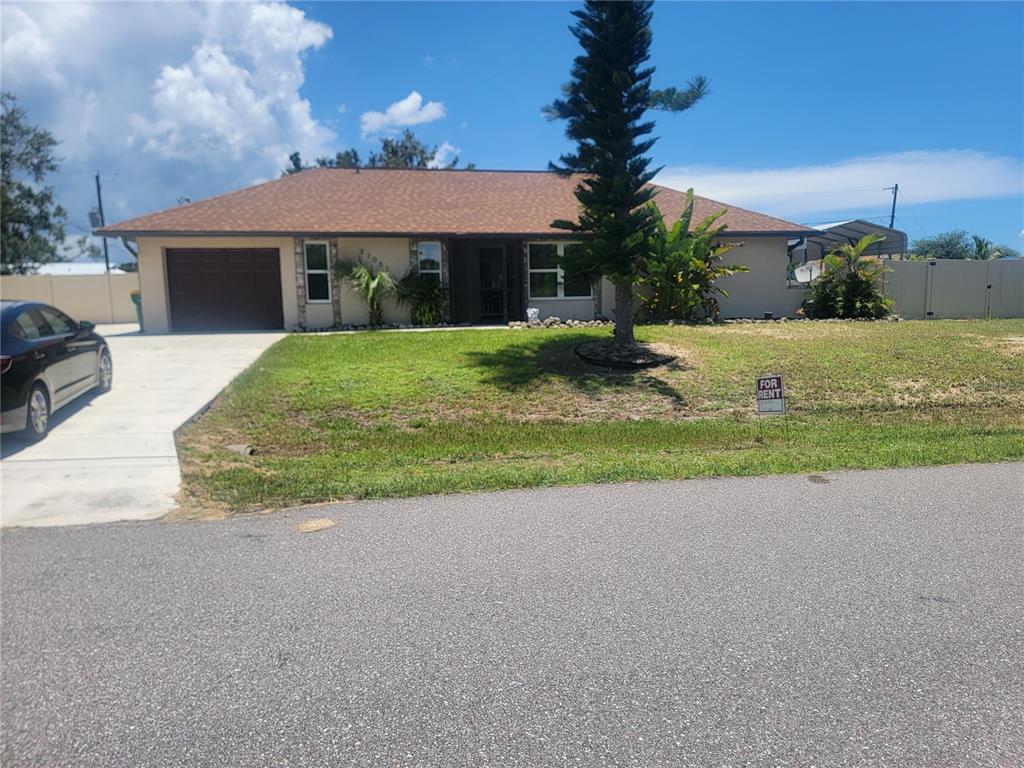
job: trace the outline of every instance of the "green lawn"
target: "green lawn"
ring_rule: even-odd
[[[270,349],[220,397],[211,409],[180,436],[186,509],[244,510],[330,500],[564,484],[887,467],[1024,458],[1024,320],[873,323],[821,322],[639,327],[639,338],[674,349],[679,365],[633,374],[600,372],[577,361],[572,348],[582,341],[607,335],[608,329],[508,330],[289,336]],[[791,417],[758,420],[753,415],[754,376],[768,371],[785,374]],[[223,448],[230,443],[252,444],[257,454],[245,458]]]

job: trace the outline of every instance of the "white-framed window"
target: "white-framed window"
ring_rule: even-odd
[[[579,243],[533,242],[528,245],[529,299],[592,298],[593,286],[589,279],[567,274],[558,266],[560,259],[572,249],[582,247]]]
[[[329,244],[325,241],[306,241],[304,245],[304,257],[306,292],[306,302],[311,303],[329,303],[331,299],[331,290],[329,251]]]
[[[417,244],[417,264],[419,275],[426,279],[441,282],[442,278],[441,264],[442,256],[441,242],[436,241],[422,241]]]

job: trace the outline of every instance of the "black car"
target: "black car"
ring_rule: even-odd
[[[97,387],[104,392],[112,388],[112,356],[104,339],[94,331],[94,324],[87,322],[76,322],[55,307],[36,302],[0,300],[0,403],[2,410],[0,433],[24,430],[29,439],[39,440],[48,432],[51,414],[84,393]]]

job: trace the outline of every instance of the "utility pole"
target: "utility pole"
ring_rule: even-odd
[[[889,228],[894,228],[896,204],[899,187],[898,182],[892,187],[884,188],[885,191],[892,190],[893,194]]]
[[[99,221],[101,227],[105,225],[105,221],[103,209],[101,184],[99,172],[95,176],[96,189],[98,204]],[[104,256],[106,268],[106,272],[110,273],[110,265],[107,238],[102,235]]]

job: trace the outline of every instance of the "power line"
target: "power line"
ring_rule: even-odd
[[[921,224],[914,209],[904,193],[900,191],[900,195],[914,219],[922,236],[923,237],[927,237],[927,233],[925,229]]]

